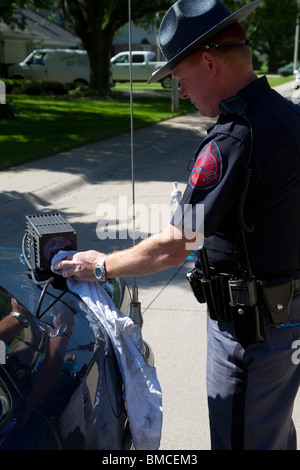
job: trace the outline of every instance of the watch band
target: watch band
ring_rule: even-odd
[[[28,323],[28,321],[26,317],[20,313],[19,312],[11,311],[10,314],[11,315],[14,317],[26,328],[29,326]]]
[[[105,262],[106,258],[110,255],[108,254],[104,255],[97,264],[95,268],[95,275],[97,279],[101,281],[105,281],[106,277]]]

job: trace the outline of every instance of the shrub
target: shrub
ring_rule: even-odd
[[[278,74],[284,76],[288,76],[293,75],[294,71],[294,63],[290,63],[284,66],[279,68],[278,70]]]
[[[96,94],[92,92],[92,91],[88,85],[79,85],[73,84],[76,86],[73,88],[69,88],[68,92],[69,96],[84,97],[93,96]]]
[[[39,95],[67,95],[70,89],[76,88],[76,84],[68,83],[64,83],[53,81],[32,80],[14,79],[2,79],[5,83],[6,87],[6,94],[16,94]]]

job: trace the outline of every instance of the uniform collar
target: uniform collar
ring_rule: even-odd
[[[265,75],[260,78],[257,78],[257,79],[253,81],[245,87],[240,90],[237,94],[239,96],[245,100],[247,102],[248,102],[255,97],[261,93],[268,91],[270,88],[270,86]]]
[[[267,91],[271,89],[271,88],[266,77],[267,76],[263,76],[259,78],[258,78],[250,83],[240,90],[237,94],[237,96],[239,96],[244,99],[243,100],[247,102],[247,103],[260,94]],[[223,122],[226,122],[227,120],[221,113],[217,121],[214,125],[207,129],[207,134],[209,135],[211,131],[215,128],[216,124]]]

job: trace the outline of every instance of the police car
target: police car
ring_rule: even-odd
[[[81,298],[71,292],[63,282],[45,282],[34,275],[28,267],[28,251],[25,243],[20,249],[0,247],[0,449],[28,450],[82,449],[121,450],[132,449],[132,440],[124,401],[122,379],[111,340],[106,331]],[[124,313],[129,315],[130,299],[128,288],[122,279],[114,279],[101,284],[113,301],[114,305]],[[145,354],[150,364],[153,360],[150,348],[145,344]],[[53,238],[47,241],[46,246],[54,246]],[[37,259],[39,253],[33,253]]]

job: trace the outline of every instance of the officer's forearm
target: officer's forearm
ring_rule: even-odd
[[[201,241],[202,235],[191,232],[187,235],[187,231],[170,225],[162,232],[148,238],[128,249],[110,254],[105,260],[106,278],[110,278],[136,276],[154,273],[179,264],[184,261],[186,257]],[[78,280],[95,281],[95,266],[105,254],[94,250],[76,253],[68,256],[54,266],[54,269],[61,272],[64,277],[74,277]]]
[[[106,274],[107,278],[136,276],[154,273],[182,263],[195,246],[190,239],[186,239],[182,230],[171,225],[161,233],[152,236],[129,249],[113,253],[107,258],[105,263],[106,269]]]

